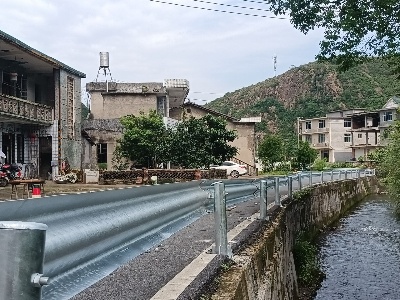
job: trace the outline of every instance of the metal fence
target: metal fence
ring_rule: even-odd
[[[282,195],[292,193],[311,184],[334,180],[375,174],[370,170],[352,171],[345,170],[332,172],[309,172],[296,174],[286,177],[265,178],[261,180],[238,179],[226,180],[209,180],[136,187],[98,192],[74,194],[0,203],[0,221],[17,221],[43,223],[47,225],[45,254],[43,274],[51,278],[51,284],[43,288],[43,299],[60,299],[58,295],[63,294],[65,299],[100,279],[92,275],[88,278],[87,274],[92,274],[92,269],[104,265],[108,273],[172,234],[193,221],[214,207],[217,230],[215,252],[224,255],[230,255],[229,246],[226,240],[226,206],[249,199],[261,196],[260,215],[264,220],[267,216],[267,209],[274,205],[280,205]],[[0,291],[0,300],[10,299]],[[0,272],[0,278],[6,276],[4,267]],[[0,253],[0,262],[5,259],[4,253]],[[86,278],[84,283],[78,278]]]
[[[292,198],[294,192],[299,191],[305,188],[309,188],[317,184],[322,184],[337,180],[344,180],[363,177],[370,175],[375,175],[375,169],[358,169],[356,170],[345,170],[314,172],[300,172],[294,175],[270,178],[259,182],[260,188],[260,220],[268,220],[268,210],[274,206],[281,206],[282,195],[287,195],[287,197]],[[232,254],[230,246],[227,237],[226,195],[227,195],[225,184],[222,182],[214,184],[214,196],[215,232],[216,230],[214,253],[229,256]],[[267,190],[271,190],[270,194]]]

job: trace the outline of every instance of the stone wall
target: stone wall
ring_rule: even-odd
[[[315,233],[336,220],[351,207],[368,195],[377,192],[378,186],[376,176],[342,181],[315,186],[312,190],[306,189],[296,195],[300,197],[295,200],[285,200],[282,208],[277,209],[271,217],[271,221],[266,222],[264,230],[259,238],[234,256],[235,263],[220,279],[220,286],[211,299],[269,299],[273,300],[284,299],[297,299],[298,295],[297,279],[292,251],[296,235],[301,231]]]

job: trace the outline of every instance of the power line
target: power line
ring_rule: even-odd
[[[244,9],[254,10],[261,11],[270,12],[270,10],[263,9],[259,8],[250,7],[235,5],[219,3],[207,1],[201,0],[193,0],[191,1],[198,2],[208,4],[224,6],[228,7]]]
[[[186,5],[175,3],[157,0],[150,0],[148,1],[155,2],[165,4],[167,4],[177,6],[188,8],[200,9],[201,10],[211,11],[224,13],[241,15],[255,17],[267,18],[276,19],[283,19],[281,20],[287,19],[287,18],[275,16],[271,16],[254,14],[245,13],[229,11],[214,9],[209,8],[201,7]]]
[[[267,1],[262,1],[248,0],[243,0],[243,1],[252,3],[261,4],[265,4],[263,5],[268,4]]]

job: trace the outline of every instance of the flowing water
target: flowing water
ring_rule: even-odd
[[[368,198],[339,222],[336,229],[322,238],[320,252],[321,265],[326,277],[317,293],[315,299],[333,300],[340,299],[350,300],[354,299],[367,300],[373,299],[386,300],[400,300],[400,220],[395,217],[388,197],[375,195]]]

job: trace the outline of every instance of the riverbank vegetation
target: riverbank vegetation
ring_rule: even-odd
[[[381,179],[382,182],[386,187],[391,197],[394,201],[396,206],[396,211],[399,216],[400,214],[400,120],[397,120],[388,130],[388,145],[384,148],[378,150],[371,154],[369,157],[377,162],[378,175]],[[398,115],[400,115],[400,111],[398,111]]]
[[[303,232],[302,232],[297,235],[294,246],[293,251],[295,265],[296,271],[299,287],[299,295],[300,299],[310,299],[319,287],[321,283],[325,276],[321,269],[318,257],[318,248],[315,244],[312,238]]]

